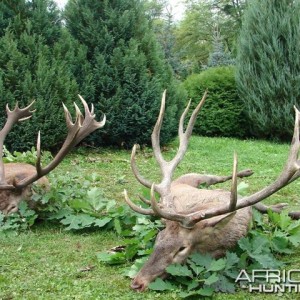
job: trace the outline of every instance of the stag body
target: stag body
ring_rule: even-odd
[[[190,104],[189,102],[180,119],[178,132],[179,136],[179,145],[178,152],[172,160],[166,161],[162,156],[159,139],[165,107],[165,92],[162,99],[160,112],[151,136],[153,152],[160,168],[162,179],[160,183],[153,183],[146,179],[140,174],[135,161],[136,146],[133,147],[131,158],[131,168],[138,181],[145,186],[151,189],[151,200],[141,199],[152,206],[148,209],[142,208],[131,201],[125,189],[125,200],[132,209],[142,214],[158,216],[165,220],[166,228],[159,233],[156,239],[154,250],[148,261],[142,268],[133,281],[131,287],[136,290],[143,291],[153,279],[164,274],[165,268],[172,263],[182,263],[190,253],[197,251],[203,253],[208,253],[215,257],[222,256],[226,250],[234,246],[239,239],[247,234],[251,221],[252,205],[264,212],[269,208],[259,202],[268,197],[300,177],[300,163],[298,156],[300,145],[299,134],[300,112],[295,108],[296,114],[294,132],[288,159],[283,171],[273,183],[259,191],[247,197],[239,198],[237,192],[237,177],[243,177],[252,175],[252,170],[237,171],[237,154],[234,155],[233,170],[232,175],[228,176],[204,175],[193,173],[184,175],[173,181],[172,177],[176,167],[184,157],[197,115],[204,103],[206,97],[206,93],[191,115],[185,130],[184,129],[184,120],[188,112]],[[212,185],[232,179],[231,191],[197,189],[200,184]],[[269,207],[274,211],[279,211],[286,205],[282,203]],[[159,204],[156,200],[154,192],[159,193],[160,197]]]
[[[18,209],[18,205],[22,199],[30,203],[31,197],[33,195],[32,184],[29,185],[24,187],[24,188],[12,190],[0,190],[0,210],[5,214],[16,212]],[[8,184],[12,185],[19,182],[27,177],[34,175],[36,172],[36,168],[30,164],[22,163],[8,163],[4,165],[5,179]],[[48,190],[49,188],[49,182],[46,177],[42,177],[36,181],[36,184],[42,187],[43,189]]]
[[[77,105],[75,103],[76,117],[74,124],[67,108],[63,105],[68,131],[66,139],[64,143],[59,151],[48,165],[43,168],[41,164],[41,150],[40,133],[38,134],[37,145],[37,158],[35,167],[31,165],[22,163],[13,163],[5,164],[0,160],[0,211],[6,214],[17,211],[19,202],[23,199],[29,201],[33,193],[32,188],[32,183],[36,182],[47,190],[49,183],[45,176],[55,168],[56,168],[73,147],[75,146],[88,135],[97,129],[104,126],[106,119],[104,114],[103,120],[100,122],[95,121],[94,106],[90,110],[84,99],[79,95],[85,110],[85,116],[82,115]],[[18,103],[12,111],[6,106],[7,119],[0,133],[0,159],[3,156],[3,146],[5,138],[12,128],[15,123],[31,118],[33,111],[31,109],[34,102],[24,108],[19,108]]]
[[[181,226],[177,221],[165,220],[165,228],[158,234],[156,239],[153,253],[132,282],[131,287],[138,291],[143,291],[152,280],[159,276],[164,276],[166,267],[173,263],[183,263],[192,252],[208,253],[214,257],[219,257],[224,255],[227,250],[235,246],[238,240],[247,234],[252,218],[252,211],[251,207],[247,207],[238,211],[234,214],[214,217],[210,219],[198,222],[192,229],[188,229]],[[176,211],[183,214],[188,214],[195,211],[219,206],[230,202],[230,192],[219,189],[213,190],[199,189],[192,184],[196,182],[195,178],[203,178],[203,175],[193,174],[188,174],[190,178],[185,178],[185,183],[181,183],[177,180],[172,183],[171,188],[171,193],[173,198]],[[188,179],[192,180],[190,186]],[[200,182],[208,184],[205,180]]]

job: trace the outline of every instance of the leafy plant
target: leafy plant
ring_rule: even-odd
[[[11,153],[6,147],[7,146],[3,146],[3,155],[4,155],[3,159],[4,163],[11,163],[15,162],[22,163],[35,164],[36,162],[37,156],[37,152],[35,148],[33,147],[29,150],[23,152],[15,151]],[[43,159],[43,161],[48,162],[52,159],[52,154],[48,151],[43,151],[42,155]]]
[[[0,232],[4,232],[20,230],[25,230],[31,227],[34,223],[38,216],[35,212],[28,207],[27,203],[23,201],[23,202],[20,203],[18,212],[10,214],[9,216],[6,216],[0,212]]]
[[[148,217],[144,216],[136,217],[135,224],[130,230],[126,230],[122,232],[118,232],[125,238],[122,247],[118,247],[117,249],[112,249],[112,251],[99,253],[97,255],[98,260],[110,264],[121,264],[129,261],[133,259],[138,258],[133,266],[124,272],[125,275],[130,277],[134,277],[134,276],[145,261],[145,259],[153,252],[154,239],[162,225],[160,220],[151,221]]]

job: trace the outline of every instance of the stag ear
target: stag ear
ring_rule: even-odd
[[[206,220],[204,227],[215,227],[215,229],[223,228],[235,215],[236,213],[236,211],[235,211],[231,213],[221,217],[222,218],[213,218]]]

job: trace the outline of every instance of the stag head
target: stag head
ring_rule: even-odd
[[[300,176],[300,165],[298,154],[300,145],[299,136],[299,111],[295,108],[296,117],[293,137],[289,157],[282,173],[273,183],[250,196],[240,198],[237,193],[237,178],[253,175],[251,170],[237,171],[238,160],[237,155],[234,154],[232,175],[227,176],[207,175],[192,173],[184,175],[172,181],[173,173],[177,166],[184,157],[196,118],[206,99],[207,91],[192,113],[185,130],[184,121],[190,106],[189,102],[180,119],[178,132],[179,138],[179,145],[178,152],[172,160],[167,161],[163,158],[160,147],[160,133],[165,107],[166,92],[164,91],[161,104],[160,112],[151,137],[154,156],[158,163],[161,173],[162,179],[160,183],[152,183],[141,175],[135,162],[136,146],[133,147],[131,158],[131,168],[137,180],[143,185],[151,189],[151,200],[140,198],[151,206],[147,209],[139,206],[129,199],[126,189],[124,193],[126,202],[136,212],[147,215],[158,216],[164,220],[166,227],[158,235],[156,239],[153,253],[132,282],[131,288],[142,292],[152,280],[159,276],[164,276],[166,267],[173,263],[183,263],[192,252],[210,253],[213,257],[219,257],[225,254],[226,250],[234,246],[239,239],[247,234],[251,222],[252,214],[251,205],[265,212],[268,208],[260,202],[296,179]],[[219,190],[197,189],[200,184],[212,185],[232,179],[231,191]],[[286,205],[282,203],[269,207],[275,211],[279,211]],[[159,203],[155,198],[155,191],[160,195]]]
[[[29,200],[32,194],[31,184],[35,182],[46,187],[49,185],[48,181],[44,176],[58,166],[58,165],[70,151],[74,147],[88,135],[97,129],[103,127],[106,121],[105,114],[101,122],[95,121],[94,106],[90,110],[85,100],[79,94],[79,97],[84,107],[85,113],[84,117],[75,102],[76,116],[74,123],[68,110],[64,104],[63,105],[66,121],[68,131],[66,139],[61,148],[52,161],[46,166],[42,168],[41,161],[41,141],[40,132],[38,133],[37,144],[37,158],[35,167],[29,164],[13,163],[4,164],[2,158],[4,141],[7,135],[11,130],[14,124],[31,118],[34,111],[32,108],[34,101],[25,108],[19,108],[18,102],[13,110],[9,109],[8,104],[6,107],[7,119],[5,124],[0,133],[0,155],[1,159],[0,164],[0,211],[6,214],[17,211],[19,202],[23,199]]]

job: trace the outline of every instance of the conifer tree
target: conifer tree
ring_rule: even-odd
[[[212,51],[209,55],[207,67],[212,67],[223,66],[232,65],[236,62],[231,58],[230,53],[226,52],[224,46],[223,40],[218,29],[215,29],[212,44]]]
[[[239,51],[237,59],[237,82],[240,95],[245,104],[246,113],[249,119],[249,125],[254,136],[261,138],[267,138],[283,140],[289,140],[293,129],[293,122],[294,116],[293,105],[300,106],[300,58],[299,54],[300,44],[300,2],[289,0],[271,0],[265,1],[253,0],[245,13],[242,30],[240,35],[239,44]]]
[[[0,39],[0,97],[1,123],[3,124],[5,117],[5,104],[8,103],[12,108],[18,100],[20,106],[28,105],[34,98],[36,111],[33,115],[32,119],[17,126],[9,135],[6,141],[6,145],[9,149],[18,150],[25,150],[35,145],[37,133],[41,129],[43,149],[53,149],[60,146],[63,141],[66,130],[62,102],[69,106],[74,101],[78,91],[76,82],[71,72],[75,57],[73,41],[68,33],[63,29],[59,12],[52,0],[23,0],[19,1],[5,1],[1,4],[5,9],[6,15],[2,14],[2,24],[6,24],[6,28],[2,28]]]
[[[173,80],[171,68],[165,63],[162,52],[150,27],[141,1],[135,0],[96,1],[90,0],[70,0],[65,11],[67,27],[73,36],[82,44],[87,47],[87,59],[90,65],[90,71],[86,70],[85,74],[76,74],[81,78],[80,89],[88,100],[96,103],[96,108],[102,110],[107,116],[107,123],[103,132],[94,134],[92,140],[96,146],[100,144],[130,146],[134,143],[144,144],[149,142],[152,129],[158,114],[161,96],[164,89],[167,89],[167,109],[162,136],[162,142],[169,140],[173,135],[176,128],[179,97],[176,84]],[[182,94],[180,98],[185,98]]]

